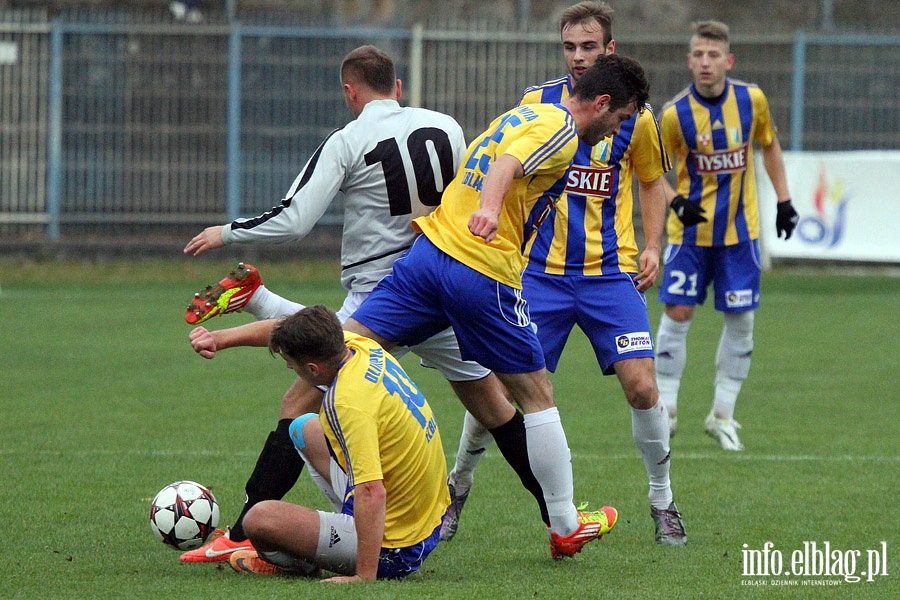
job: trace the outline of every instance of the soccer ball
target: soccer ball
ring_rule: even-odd
[[[201,546],[217,528],[220,514],[219,507],[213,494],[206,487],[191,481],[178,481],[163,488],[152,501],[150,512],[150,526],[156,538],[163,543],[183,551],[195,549]]]

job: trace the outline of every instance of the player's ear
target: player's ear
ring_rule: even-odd
[[[733,53],[729,53],[728,56],[727,61],[727,65],[726,70],[730,70],[732,67],[735,61],[735,56]]]
[[[593,107],[596,113],[608,106],[611,100],[611,96],[608,94],[601,94],[596,97],[593,102]]]
[[[395,92],[396,100],[399,101],[402,97],[402,81],[398,78],[395,83]]]

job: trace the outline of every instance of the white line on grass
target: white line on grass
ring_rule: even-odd
[[[125,454],[136,456],[169,457],[231,457],[254,458],[258,454],[241,451],[186,450],[182,448],[173,450],[105,449],[70,451],[49,450],[39,451],[8,449],[0,449],[0,456],[33,456],[37,455],[50,456],[64,456],[68,458],[75,458],[93,456],[121,456]],[[758,455],[751,453],[722,451],[709,453],[673,453],[674,460],[732,460],[766,462],[900,462],[900,456],[854,455]],[[640,456],[635,453],[606,455],[590,453],[572,453],[573,458],[595,460],[638,460]],[[491,453],[484,458],[502,459],[501,455]],[[456,455],[445,453],[449,459],[454,459]]]

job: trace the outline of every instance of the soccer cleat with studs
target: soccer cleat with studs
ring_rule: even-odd
[[[460,516],[461,512],[468,497],[470,490],[462,494],[457,494],[455,486],[448,481],[448,484],[451,500],[450,504],[442,519],[440,534],[440,541],[450,541],[455,535],[458,529]]]
[[[260,286],[262,281],[257,269],[251,265],[242,262],[215,286],[208,286],[195,294],[185,313],[185,321],[191,325],[198,325],[217,315],[241,311],[246,305]]]
[[[717,440],[723,449],[733,451],[742,451],[744,447],[739,438],[736,430],[741,428],[741,425],[733,419],[718,418],[712,412],[705,418],[705,430],[707,434]]]
[[[230,539],[230,529],[227,533],[219,528],[216,532],[214,539],[197,549],[182,553],[180,557],[180,562],[215,562],[226,561],[233,552],[244,550],[254,550],[252,543],[248,540],[238,542]]]
[[[657,543],[663,545],[684,546],[687,542],[687,538],[681,514],[673,501],[666,509],[657,509],[651,505],[651,516],[655,525],[655,538]]]
[[[569,535],[563,536],[550,532],[550,548],[551,556],[558,561],[566,557],[572,557],[583,549],[586,544],[595,539],[599,539],[611,530],[617,521],[618,514],[615,508],[604,505],[600,510],[590,512],[579,510],[578,515],[579,527]],[[586,504],[579,507],[585,508]]]
[[[281,575],[286,575],[289,573],[284,569],[259,557],[258,553],[254,550],[239,550],[231,554],[228,559],[231,567],[238,573],[260,575],[264,576]]]
[[[280,575],[296,577],[318,577],[321,573],[321,569],[315,565],[305,560],[287,555],[282,552],[276,554],[282,555],[280,560],[286,560],[292,563],[291,567],[277,565],[265,559],[256,550],[239,550],[230,555],[228,560],[231,567],[239,573],[265,576]]]

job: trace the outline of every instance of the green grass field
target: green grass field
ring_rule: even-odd
[[[702,430],[711,401],[714,357],[722,317],[708,306],[698,311],[689,339],[689,362],[681,393],[678,436],[673,439],[673,487],[689,533],[687,548],[657,547],[648,511],[646,475],[631,438],[630,412],[615,378],[602,378],[584,337],[574,334],[553,381],[573,457],[576,499],[617,506],[621,519],[612,533],[571,560],[552,562],[536,507],[494,447],[482,462],[456,539],[439,547],[421,572],[406,581],[357,586],[326,586],[314,581],[241,577],[226,566],[180,564],[178,552],[154,541],[147,521],[150,500],[161,487],[177,479],[193,479],[211,487],[221,504],[223,526],[235,519],[244,497],[243,486],[267,433],[275,426],[280,397],[293,375],[263,349],[233,349],[208,362],[191,352],[182,315],[193,290],[220,277],[232,264],[224,260],[84,265],[3,263],[0,267],[0,354],[3,368],[0,437],[0,524],[5,559],[0,598],[548,598],[900,598],[900,434],[900,278],[778,271],[764,275],[753,367],[737,407],[745,453],[724,453]],[[826,541],[848,561],[859,550],[856,574],[867,569],[867,550],[887,549],[887,575],[851,584],[838,577],[744,577],[743,549],[760,550],[770,541],[789,571],[792,554],[814,541],[821,549]],[[293,299],[338,307],[343,296],[336,265],[260,264],[267,286]],[[416,366],[411,357],[403,361],[435,406],[449,465],[458,441],[462,409],[438,374]],[[326,507],[305,475],[286,499]],[[230,315],[211,322],[217,328],[249,321],[249,315]],[[661,312],[653,292],[649,297],[654,330]]]

